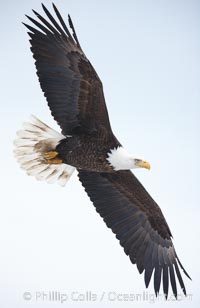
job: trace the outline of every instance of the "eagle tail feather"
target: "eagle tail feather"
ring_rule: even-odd
[[[59,133],[42,122],[34,116],[31,116],[30,121],[23,124],[23,129],[17,132],[18,138],[14,142],[15,147],[14,151],[16,158],[20,165],[22,169],[26,171],[28,175],[34,176],[38,180],[43,180],[49,183],[53,183],[58,182],[61,186],[65,186],[75,169],[75,168],[71,166],[55,160],[50,161],[45,158],[45,154],[49,152],[54,151],[57,145],[61,140],[66,138],[65,136]]]

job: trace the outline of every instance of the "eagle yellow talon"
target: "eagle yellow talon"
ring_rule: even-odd
[[[58,156],[59,153],[55,151],[52,151],[44,153],[44,157],[46,160],[50,160],[53,159]]]
[[[62,159],[58,158],[55,158],[51,159],[47,159],[47,163],[50,164],[61,164],[63,162]]]
[[[63,162],[62,159],[61,159],[58,157],[59,153],[55,151],[52,151],[44,153],[44,157],[46,160],[48,164],[61,164]]]

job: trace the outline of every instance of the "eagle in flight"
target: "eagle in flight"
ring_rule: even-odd
[[[112,229],[124,250],[133,264],[136,264],[140,273],[144,272],[144,280],[147,288],[153,273],[154,279],[154,288],[157,296],[162,281],[164,294],[167,299],[170,283],[174,295],[177,299],[177,280],[186,296],[186,291],[180,271],[180,267],[186,276],[190,278],[180,262],[172,242],[172,234],[160,208],[129,169],[142,168],[150,169],[150,164],[146,161],[136,158],[127,152],[112,132],[104,96],[102,82],[81,48],[70,16],[68,15],[69,29],[54,3],[53,7],[57,21],[44,5],[42,5],[47,19],[34,11],[37,20],[27,16],[34,26],[23,24],[29,29],[30,42],[40,84],[45,96],[52,115],[61,128],[61,133],[57,132],[32,115],[29,122],[24,123],[23,129],[17,132],[18,137],[15,143],[15,154],[20,165],[30,175],[34,176],[39,180],[44,180],[50,183],[57,182],[64,186],[76,168],[79,179],[98,212],[102,217],[108,227]]]

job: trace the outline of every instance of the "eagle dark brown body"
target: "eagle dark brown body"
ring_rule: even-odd
[[[106,134],[106,140],[103,139],[105,138],[97,133],[94,133],[90,135],[85,134],[77,136],[78,135],[74,135],[63,140],[61,140],[60,144],[56,147],[56,151],[58,151],[60,157],[65,164],[71,165],[79,169],[102,172],[113,172],[113,167],[109,163],[107,159],[110,149],[120,146],[119,142],[111,135],[109,139]]]
[[[18,132],[18,138],[15,143],[16,147],[15,152],[21,167],[26,170],[27,174],[35,176],[39,180],[44,180],[50,183],[57,182],[64,186],[76,168],[78,172],[78,177],[98,212],[103,218],[108,227],[111,228],[133,264],[136,264],[140,273],[144,272],[145,284],[147,288],[153,275],[154,279],[154,289],[157,296],[162,281],[163,291],[167,299],[170,284],[174,295],[177,298],[177,281],[185,295],[186,291],[180,269],[190,278],[183,267],[176,253],[172,240],[172,235],[160,208],[129,169],[140,167],[149,169],[150,165],[145,161],[134,158],[125,151],[112,132],[107,110],[101,81],[94,69],[82,50],[70,17],[69,18],[69,25],[73,33],[71,34],[62,17],[53,3],[53,8],[57,18],[54,18],[43,4],[43,8],[48,20],[33,10],[37,20],[27,16],[35,27],[25,24],[29,31],[30,42],[40,84],[45,96],[52,114],[62,130],[62,134],[57,132],[32,115],[31,122],[25,122],[23,130]]]

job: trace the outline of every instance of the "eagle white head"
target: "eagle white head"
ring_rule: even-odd
[[[149,170],[150,170],[150,165],[148,162],[141,159],[139,159],[135,158],[128,153],[123,147],[119,147],[117,148],[111,149],[108,155],[107,159],[110,164],[113,168],[115,170],[126,170],[138,168],[145,168]]]

